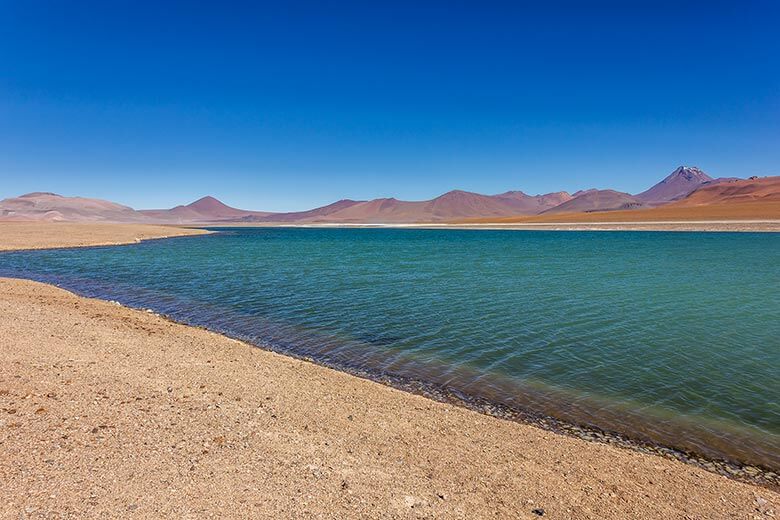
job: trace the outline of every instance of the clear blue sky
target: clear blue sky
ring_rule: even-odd
[[[363,199],[384,196],[422,200],[454,188],[490,193],[519,189],[533,193],[604,186],[632,192],[642,191],[681,164],[698,165],[714,176],[780,175],[780,2],[575,2],[550,5],[546,2],[357,2],[353,3],[295,2],[244,3],[71,1],[0,0],[0,198],[37,190],[106,198],[141,208],[168,207],[211,193],[234,206],[268,210],[301,210],[345,197]]]

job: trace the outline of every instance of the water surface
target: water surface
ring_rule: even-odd
[[[213,235],[144,242],[139,245],[8,253],[0,255],[0,274],[53,282],[76,292],[155,310],[187,323],[203,325],[270,349],[305,356],[340,368],[400,376],[442,385],[457,392],[509,406],[717,458],[780,469],[780,235],[768,233],[597,232],[240,228]]]

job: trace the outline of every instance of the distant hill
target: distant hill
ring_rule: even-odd
[[[264,217],[271,213],[237,209],[226,205],[212,196],[205,196],[187,205],[182,205],[169,209],[145,210],[139,211],[148,218],[157,222],[180,223],[186,223],[234,221],[249,217]]]
[[[416,216],[418,221],[432,220],[432,221],[456,218],[463,216],[479,214],[489,216],[493,215],[498,216],[516,213],[528,212],[526,198],[489,196],[458,190],[453,190],[422,204],[420,213]]]
[[[695,190],[703,185],[715,180],[697,167],[680,166],[669,175],[657,184],[645,191],[636,195],[636,198],[646,203],[653,204],[664,203],[683,198]]]
[[[204,197],[190,204],[178,206],[170,209],[152,210],[135,210],[129,207],[105,200],[76,197],[67,197],[47,192],[36,192],[0,201],[0,220],[44,220],[77,222],[82,221],[129,222],[151,222],[184,224],[237,221],[248,216],[262,217],[271,214],[267,212],[246,211],[230,207],[211,196]]]
[[[573,198],[568,192],[563,191],[534,196],[528,195],[521,191],[509,191],[492,197],[502,199],[509,199],[514,201],[514,207],[522,212],[518,214],[537,214],[557,206]]]
[[[684,198],[667,204],[643,207],[638,209],[592,212],[546,212],[539,215],[527,217],[512,217],[501,219],[475,219],[465,222],[476,223],[507,223],[608,222],[690,221],[695,220],[760,220],[767,219],[780,220],[780,176],[740,180],[716,179],[715,182],[705,184]]]
[[[393,198],[383,198],[360,202],[352,202],[346,207],[326,214],[308,215],[302,220],[316,222],[320,221],[350,223],[407,223],[444,221],[462,218],[483,217],[499,217],[515,215],[532,215],[559,204],[561,200],[568,200],[569,196],[566,192],[534,196],[528,195],[518,191],[508,192],[497,195],[486,195],[458,190],[453,190],[433,199],[425,201],[403,201]],[[263,220],[276,221],[279,215],[270,215]]]
[[[555,219],[579,215],[613,213],[617,219],[638,210],[643,212],[650,208],[674,208],[712,206],[717,208],[701,215],[759,215],[773,212],[780,197],[780,176],[745,180],[713,179],[698,168],[681,166],[653,187],[637,195],[606,189],[588,189],[569,194],[565,191],[534,195],[515,190],[493,195],[454,190],[429,200],[405,201],[392,198],[381,198],[365,201],[345,199],[320,207],[305,211],[278,213],[245,210],[229,206],[209,195],[189,204],[167,209],[139,210],[104,200],[62,196],[45,192],[32,193],[0,201],[0,220],[104,221],[109,222],[142,222],[175,224],[284,223],[385,223],[390,224],[469,221],[499,222],[532,219]],[[723,209],[737,204],[753,206],[738,209]],[[693,212],[675,209],[674,214],[686,215]]]
[[[571,199],[541,213],[543,214],[572,213],[635,209],[645,206],[644,202],[637,198],[629,194],[612,190],[587,190],[581,192]]]
[[[711,184],[700,187],[685,198],[668,206],[673,207],[685,207],[720,204],[780,202],[780,176],[753,178],[754,179],[721,181],[715,184]]]
[[[116,222],[142,222],[147,220],[143,214],[129,207],[105,200],[77,197],[68,197],[48,192],[33,192],[18,197],[5,199],[0,202],[0,220],[37,220],[60,221],[93,221]]]
[[[240,221],[247,222],[291,222],[317,220],[325,217],[339,211],[362,203],[362,201],[356,201],[347,199],[343,199],[334,203],[321,207],[310,210],[297,212],[277,213],[271,213],[264,215],[251,215],[242,217]]]

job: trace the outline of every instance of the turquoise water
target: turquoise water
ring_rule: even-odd
[[[155,241],[129,246],[7,253],[0,256],[0,275],[31,278],[55,283],[79,293],[152,309],[187,323],[204,325],[270,349],[308,357],[339,368],[420,380],[503,405],[715,457],[780,469],[780,235],[754,233],[540,232],[385,229],[326,229],[242,228],[208,236]]]

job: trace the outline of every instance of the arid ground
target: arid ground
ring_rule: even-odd
[[[204,230],[145,224],[81,223],[21,222],[0,222],[0,250],[31,249],[104,245],[130,244],[149,239],[204,234]]]
[[[564,213],[526,217],[514,217],[499,219],[469,219],[461,222],[476,224],[500,223],[505,224],[517,224],[570,223],[575,224],[598,223],[619,223],[626,227],[652,224],[656,226],[664,226],[666,222],[689,227],[693,230],[729,230],[744,226],[753,225],[756,231],[780,231],[780,202],[752,202],[750,203],[718,204],[706,206],[685,206],[672,204],[656,208],[618,211],[605,211],[586,213]]]

